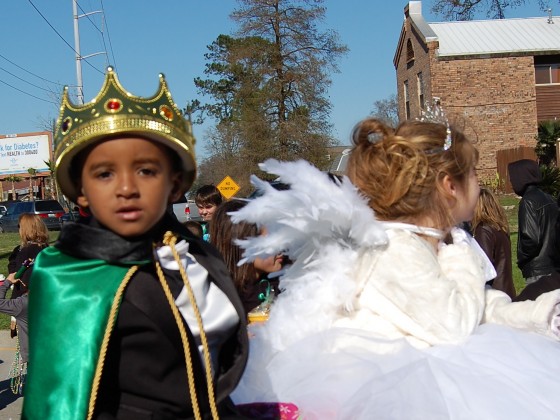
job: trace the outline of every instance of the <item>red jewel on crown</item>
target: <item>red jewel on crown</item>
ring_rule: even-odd
[[[171,109],[166,105],[162,105],[161,107],[160,105],[160,114],[164,119],[168,121],[172,121],[173,119],[173,113]]]
[[[121,100],[117,99],[109,99],[105,104],[105,109],[109,112],[115,113],[119,111],[122,107],[123,105]]]

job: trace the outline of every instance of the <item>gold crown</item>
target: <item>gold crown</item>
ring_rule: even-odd
[[[71,166],[73,158],[85,148],[108,137],[122,134],[135,135],[153,140],[169,147],[178,154],[182,163],[183,175],[183,194],[191,186],[196,174],[196,168],[194,148],[195,141],[190,124],[185,120],[172,98],[163,74],[159,75],[159,89],[154,96],[146,98],[135,96],[123,89],[112,67],[108,67],[103,85],[97,96],[89,103],[82,105],[73,105],[68,96],[68,87],[64,88],[59,117],[57,121],[54,138],[56,174],[57,181],[64,195],[75,202],[79,194],[75,179],[72,179]]]

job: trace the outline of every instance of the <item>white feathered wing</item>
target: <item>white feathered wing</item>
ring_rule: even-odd
[[[237,241],[245,251],[243,262],[252,261],[258,256],[263,257],[283,252],[294,263],[281,273],[280,282],[281,293],[273,305],[268,322],[259,330],[258,334],[266,334],[272,352],[279,351],[308,335],[328,328],[341,310],[351,310],[357,284],[352,275],[359,249],[383,246],[387,241],[386,233],[375,217],[366,200],[345,176],[339,183],[305,161],[285,162],[269,159],[259,166],[262,170],[278,176],[278,180],[290,186],[290,190],[276,190],[268,183],[253,176],[250,181],[264,195],[251,201],[246,207],[232,214],[232,221],[255,223],[266,228],[268,235]]]

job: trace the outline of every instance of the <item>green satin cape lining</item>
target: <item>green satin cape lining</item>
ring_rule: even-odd
[[[109,319],[110,310],[118,289],[131,266],[109,265],[101,260],[80,260],[64,254],[54,247],[49,247],[40,253],[35,262],[29,299],[29,333],[30,355],[22,419],[61,420],[86,419],[89,401],[91,397],[92,385],[104,335]]]

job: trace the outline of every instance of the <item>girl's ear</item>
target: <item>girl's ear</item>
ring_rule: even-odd
[[[453,197],[456,197],[457,193],[457,188],[456,184],[450,176],[446,174],[443,178],[442,183],[443,188],[446,194]]]

